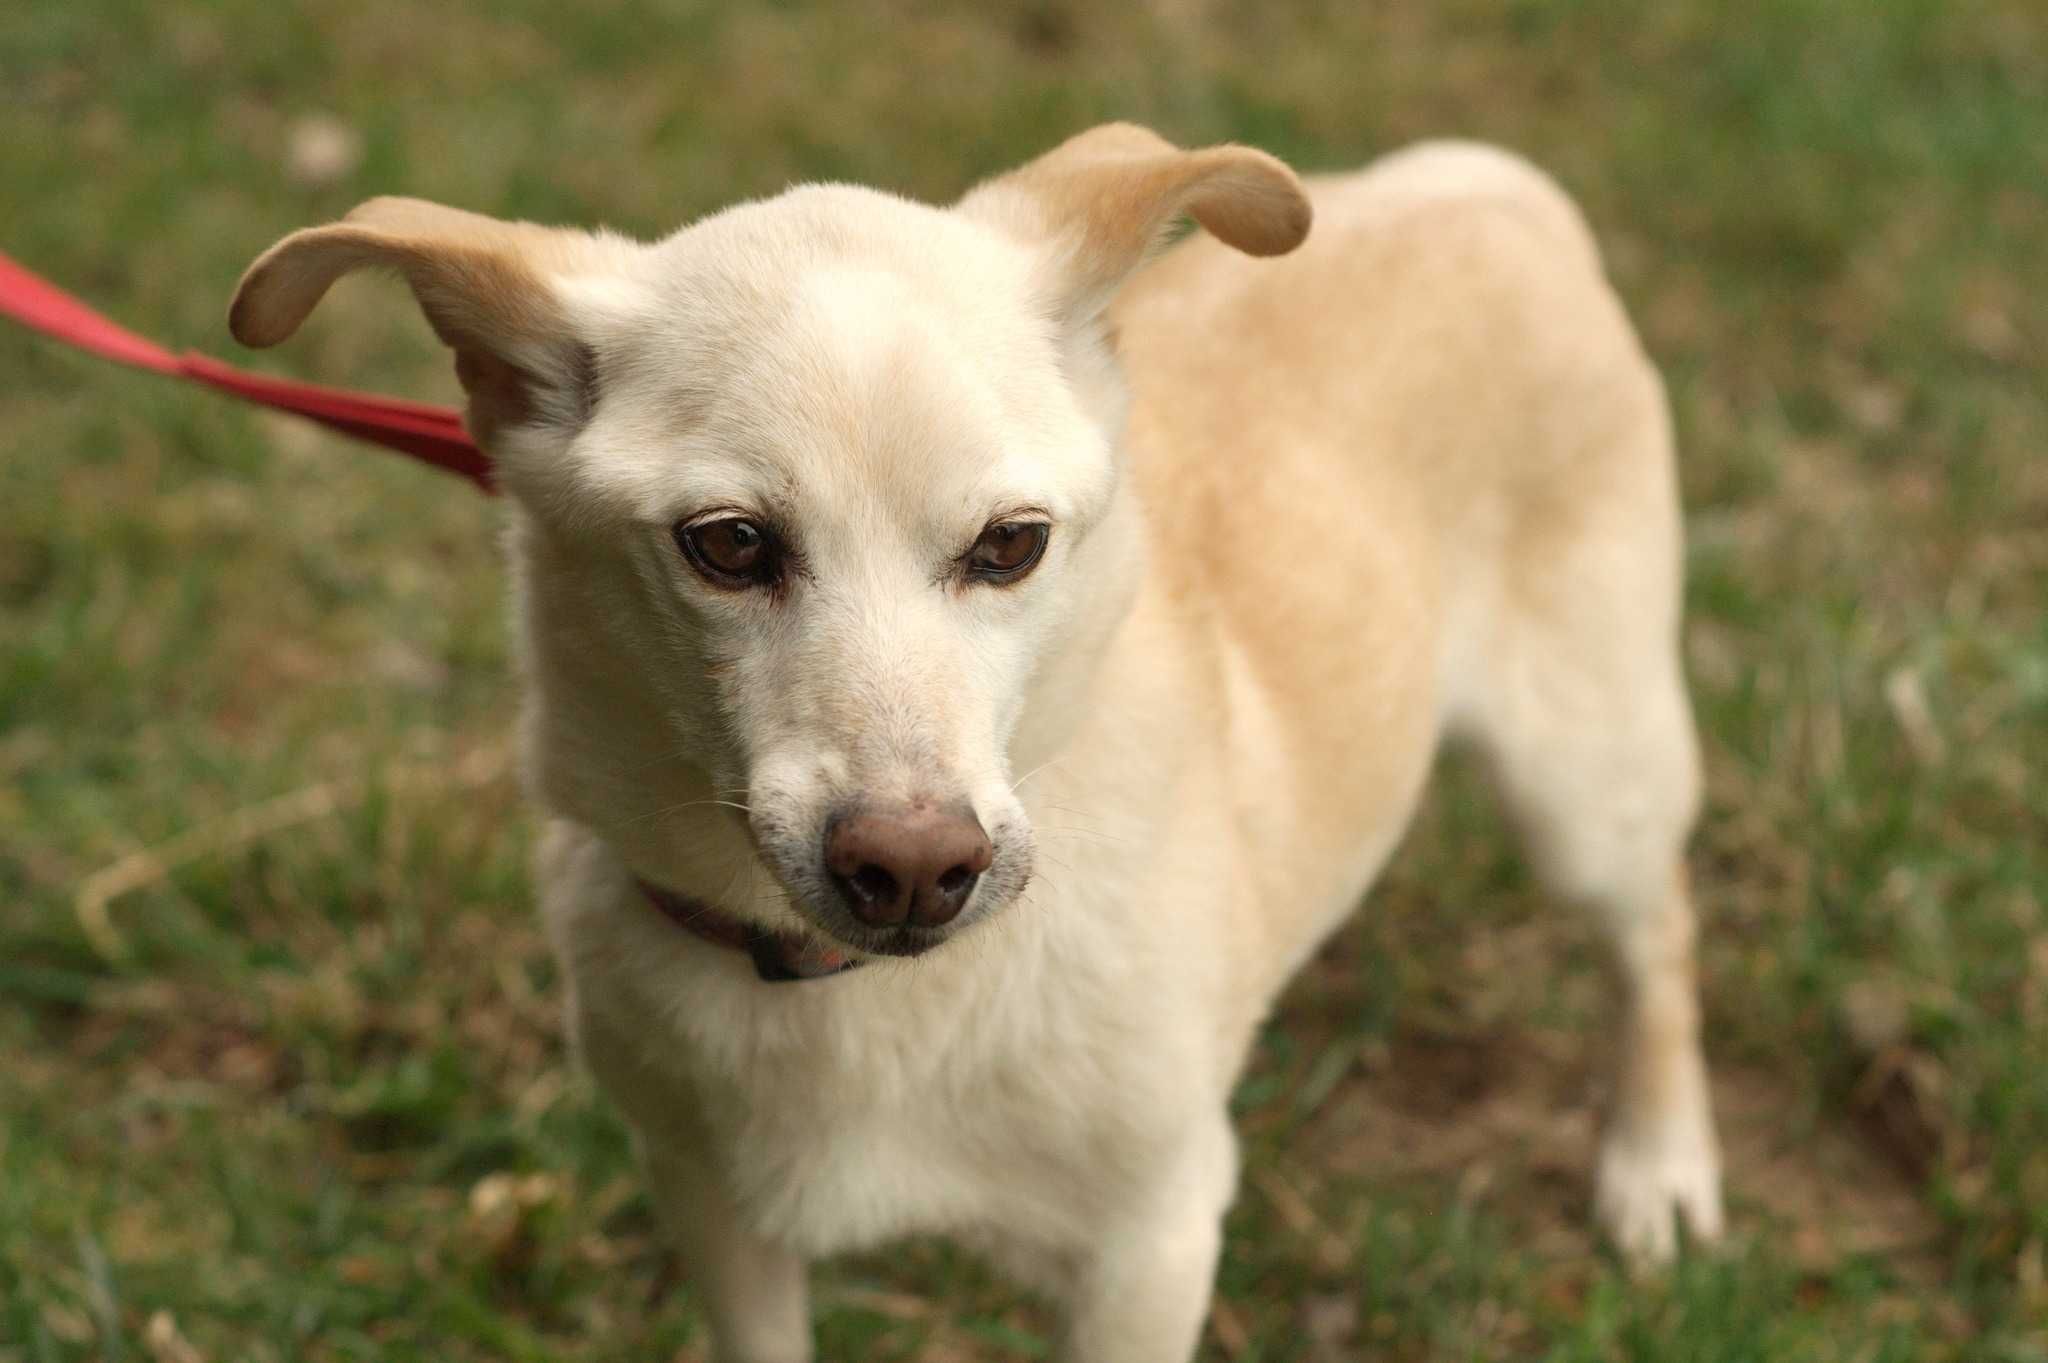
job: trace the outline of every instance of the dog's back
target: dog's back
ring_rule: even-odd
[[[1205,612],[1236,708],[1273,717],[1248,727],[1233,772],[1269,770],[1279,743],[1289,777],[1260,782],[1246,838],[1262,846],[1258,930],[1299,944],[1262,965],[1278,983],[1370,878],[1399,829],[1443,733],[1478,729],[1502,704],[1503,674],[1526,670],[1502,654],[1507,637],[1525,650],[1663,657],[1676,616],[1678,525],[1663,394],[1606,279],[1580,214],[1548,178],[1508,152],[1446,142],[1400,152],[1359,173],[1310,180],[1317,224],[1303,248],[1274,262],[1252,262],[1204,237],[1185,242],[1132,281],[1114,317],[1134,399],[1129,449],[1150,517],[1154,571]],[[1600,561],[1579,572],[1579,544],[1596,545]]]

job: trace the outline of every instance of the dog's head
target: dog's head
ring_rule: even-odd
[[[1291,250],[1307,232],[1310,208],[1292,172],[1262,152],[1231,146],[1184,152],[1141,128],[1115,124],[1086,133],[944,210],[849,186],[810,186],[711,216],[656,244],[500,221],[413,200],[374,199],[338,223],[289,235],[251,265],[229,314],[238,340],[265,346],[289,337],[338,276],[367,265],[399,271],[456,359],[474,431],[522,511],[514,540],[535,683],[541,785],[551,802],[610,836],[644,875],[719,894],[701,851],[708,816],[744,832],[784,893],[734,908],[759,918],[794,912],[858,951],[913,954],[1015,899],[1030,876],[1032,838],[1012,771],[1053,751],[1090,659],[1128,606],[1138,571],[1136,518],[1119,488],[1120,393],[1101,317],[1118,287],[1186,212],[1226,243],[1260,256]]]

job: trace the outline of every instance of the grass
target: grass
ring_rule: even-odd
[[[2033,0],[1685,0],[1343,5],[1076,5],[509,3],[462,13],[394,3],[32,1],[0,9],[0,246],[148,334],[231,356],[220,313],[239,268],[274,237],[382,191],[650,234],[798,177],[855,177],[937,199],[1099,117],[1139,117],[1186,141],[1241,136],[1320,169],[1445,132],[1501,139],[1553,168],[1586,205],[1675,396],[1691,528],[1689,655],[1709,760],[1710,806],[1694,851],[1736,1229],[1729,1251],[1634,1285],[1584,1232],[1603,985],[1588,934],[1535,899],[1472,775],[1454,765],[1385,885],[1289,995],[1237,1097],[1250,1170],[1231,1227],[1205,1359],[1895,1360],[2048,1358],[2048,339],[2048,25]],[[703,1340],[686,1287],[670,1283],[618,1121],[567,1064],[524,869],[530,828],[504,766],[512,703],[490,505],[449,480],[0,329],[0,1256],[0,1360],[699,1359]],[[954,1254],[923,1244],[820,1274],[822,1358],[1034,1359],[1047,1351],[1046,1317]],[[270,367],[333,382],[449,399],[448,367],[394,288],[348,288]],[[297,819],[197,855],[113,902],[97,938],[74,912],[79,885],[122,857],[283,797]],[[352,167],[287,176],[295,127],[320,114],[360,137]]]

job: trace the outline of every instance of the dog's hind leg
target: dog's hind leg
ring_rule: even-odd
[[[1626,983],[1626,1017],[1614,1107],[1603,1143],[1596,1183],[1595,1213],[1617,1246],[1632,1257],[1659,1263],[1676,1252],[1674,1211],[1700,1241],[1716,1240],[1722,1231],[1721,1174],[1706,1071],[1698,1035],[1698,1007],[1693,956],[1694,917],[1683,864],[1674,864],[1659,895],[1647,881],[1626,900],[1611,900],[1604,906]]]
[[[1698,752],[1677,649],[1678,565],[1675,499],[1655,478],[1661,466],[1639,449],[1620,486],[1643,496],[1610,498],[1565,526],[1547,525],[1544,541],[1515,555],[1524,568],[1505,588],[1466,727],[1484,749],[1540,879],[1554,894],[1588,908],[1610,942],[1623,986],[1620,1069],[1597,1174],[1596,1215],[1619,1248],[1631,1257],[1659,1262],[1675,1253],[1680,1218],[1698,1239],[1712,1239],[1721,1229],[1720,1167],[1702,1052],[1694,956],[1695,922],[1682,856],[1698,803]]]

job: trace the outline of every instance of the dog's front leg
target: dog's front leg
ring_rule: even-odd
[[[1099,1239],[1083,1253],[1071,1300],[1061,1363],[1189,1363],[1207,1314],[1221,1241],[1222,1219],[1233,1195],[1237,1174],[1236,1141],[1221,1106],[1212,1119],[1202,1124],[1181,1149],[1102,1226]]]
[[[643,1162],[660,1217],[709,1322],[714,1363],[812,1363],[806,1265],[798,1256],[755,1235],[745,1227],[710,1165],[671,1145],[642,1140]]]

